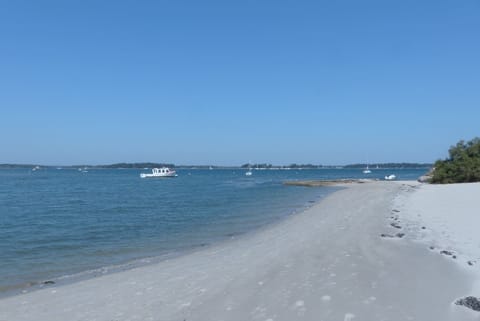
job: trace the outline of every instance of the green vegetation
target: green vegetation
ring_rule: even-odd
[[[455,183],[472,182],[480,182],[480,138],[477,137],[468,142],[460,141],[449,149],[449,157],[444,160],[438,160],[434,166],[433,176],[431,180],[432,183],[441,184]]]

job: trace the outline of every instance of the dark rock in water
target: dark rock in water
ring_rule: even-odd
[[[434,246],[430,246],[429,248],[430,250],[434,250],[436,248]]]
[[[402,228],[399,224],[395,223],[391,223],[390,225],[395,228],[400,229]]]
[[[405,235],[405,233],[398,233],[397,232],[396,237],[401,238],[403,238]]]
[[[474,264],[474,262],[470,261],[469,261],[466,263],[470,266],[473,266]]]
[[[50,280],[46,280],[48,281],[44,281],[43,284],[46,285],[50,285],[55,284],[55,282]]]
[[[449,251],[445,250],[441,250],[443,251],[440,251],[440,255],[441,254],[449,256],[453,255],[453,253]]]
[[[399,210],[395,209],[394,209],[391,211],[397,213],[400,212]]]
[[[471,309],[475,311],[480,311],[480,299],[477,298],[472,296],[468,296],[468,297],[463,298],[456,301],[455,304],[458,305],[464,306]]]
[[[426,227],[424,226],[422,226],[421,229],[426,229]]]
[[[458,257],[455,255],[453,255],[452,258],[455,259]]]

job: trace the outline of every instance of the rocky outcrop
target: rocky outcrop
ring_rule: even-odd
[[[459,305],[464,306],[471,309],[475,311],[480,311],[480,300],[477,298],[472,296],[468,296],[468,297],[463,298],[456,301],[455,304]]]

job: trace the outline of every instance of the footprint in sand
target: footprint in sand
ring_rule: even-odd
[[[400,229],[402,228],[399,224],[394,222],[395,223],[391,223],[390,225],[395,228]]]
[[[447,256],[451,256],[454,259],[458,258],[457,257],[453,252],[445,250],[441,250],[443,251],[439,251],[441,252],[439,253]]]
[[[405,235],[405,233],[396,233],[395,235],[383,233],[380,236],[383,238],[392,238],[396,237],[399,238],[403,238]]]

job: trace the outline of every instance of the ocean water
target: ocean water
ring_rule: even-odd
[[[250,232],[304,209],[334,190],[332,187],[310,188],[306,187],[284,186],[282,182],[288,180],[353,178],[380,178],[393,173],[400,179],[406,180],[415,179],[424,173],[425,169],[407,170],[372,170],[372,174],[366,175],[359,169],[283,170],[255,170],[252,177],[247,177],[244,170],[221,169],[215,170],[178,170],[179,177],[170,179],[141,179],[138,175],[146,170],[92,169],[86,172],[70,169],[42,169],[35,171],[24,169],[0,170],[0,295],[37,287],[47,280],[58,282],[81,276],[87,277],[183,253]]]

